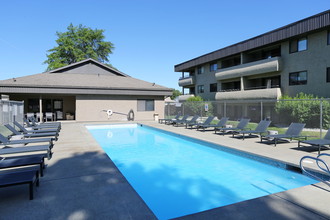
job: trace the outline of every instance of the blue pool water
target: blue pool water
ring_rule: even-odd
[[[202,144],[202,142],[166,132],[145,126],[133,125],[87,126],[87,128],[140,196],[159,219],[168,219],[198,212],[247,200],[299,187],[315,183],[318,181],[300,174],[263,163],[247,158],[216,149],[217,145],[211,148],[209,143]]]

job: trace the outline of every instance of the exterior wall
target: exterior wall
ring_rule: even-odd
[[[330,45],[327,45],[327,30],[307,35],[308,42],[307,45],[307,50],[289,54],[289,41],[282,43],[282,58],[284,61],[283,70],[281,74],[281,82],[282,94],[293,96],[300,92],[316,95],[320,97],[330,97],[330,83],[326,83],[326,68],[330,66]],[[307,85],[289,85],[289,73],[301,71],[304,71],[307,70]]]
[[[133,109],[135,117],[134,121],[149,120],[154,120],[154,115],[155,113],[159,114],[159,118],[164,118],[164,97],[160,96],[154,97],[156,96],[113,96],[91,95],[78,95],[76,98],[76,120],[79,121],[127,121],[127,116],[115,113],[108,119],[107,115],[105,111],[110,109],[115,112],[126,114],[128,113],[130,109]],[[137,110],[137,99],[155,99],[155,111],[146,111],[142,112]]]
[[[204,73],[200,74],[197,74],[197,68],[196,66],[195,73],[195,94],[196,96],[200,96],[205,100],[214,100],[215,98],[216,92],[210,92],[210,84],[214,83],[218,83],[218,91],[220,86],[216,79],[215,75],[215,71],[210,71],[210,63],[203,65],[204,69]],[[198,93],[198,85],[204,85],[204,93]],[[219,61],[218,63],[218,67],[220,65]]]
[[[195,77],[196,94],[207,100],[218,100],[222,97],[219,93],[210,93],[209,87],[211,83],[217,83],[219,92],[221,89],[221,83],[237,80],[237,74],[240,75],[248,74],[249,76],[239,79],[244,81],[242,85],[248,86],[246,80],[249,79],[254,79],[279,75],[281,76],[281,94],[286,95],[294,96],[300,92],[303,92],[309,94],[314,94],[315,96],[329,98],[330,96],[330,83],[326,83],[326,72],[328,67],[330,67],[330,45],[327,45],[327,30],[323,30],[318,32],[308,34],[303,36],[307,36],[307,50],[293,53],[289,52],[290,41],[288,40],[278,44],[281,45],[281,58],[270,58],[273,60],[280,60],[281,67],[277,69],[277,72],[272,72],[260,74],[260,70],[255,70],[255,75],[253,72],[246,72],[243,68],[241,73],[239,71],[242,67],[249,66],[249,68],[258,68],[253,63],[249,63],[224,69],[217,71],[217,74],[209,71],[210,63],[204,64],[204,74],[197,74],[197,65],[195,71]],[[307,85],[289,85],[289,74],[295,72],[299,72],[302,71],[307,71]],[[198,93],[197,85],[204,85],[204,93]],[[271,59],[266,59],[255,62],[255,64],[268,62]],[[229,71],[236,72],[231,76],[222,74],[223,71],[225,73]],[[262,98],[256,93],[255,99]],[[244,92],[251,93],[251,91],[242,91],[242,96]],[[262,91],[266,92],[266,89],[263,89]],[[227,96],[231,95],[229,91]],[[218,61],[218,65],[222,61]],[[262,48],[258,48],[260,51]]]

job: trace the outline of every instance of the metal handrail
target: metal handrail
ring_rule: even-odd
[[[321,178],[317,176],[306,170],[303,164],[303,161],[306,159],[310,159],[315,160],[318,167],[324,172],[328,174],[330,174],[330,170],[328,164],[323,160],[319,158],[322,156],[330,156],[330,154],[324,153],[321,154],[316,157],[308,156],[306,156],[302,157],[300,161],[300,167],[302,171],[316,179],[324,183],[330,187],[330,183],[327,182]],[[321,163],[325,166],[323,168],[319,163]]]

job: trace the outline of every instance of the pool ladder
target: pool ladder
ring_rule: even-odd
[[[328,156],[330,157],[330,154],[324,153],[321,154],[320,153],[317,157],[307,156],[302,157],[300,161],[300,167],[303,172],[324,183],[330,187],[330,182],[325,181],[325,180],[309,171],[306,170],[303,163],[305,159],[310,159],[316,161],[317,166],[324,172],[327,174],[325,175],[330,175],[330,170],[328,164],[323,160],[319,157]],[[323,166],[321,165],[319,164],[323,164]]]

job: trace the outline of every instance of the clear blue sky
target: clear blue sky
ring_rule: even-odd
[[[3,1],[2,0],[0,8],[0,80],[44,72],[47,66],[42,64],[46,59],[46,51],[56,46],[56,31],[65,32],[69,24],[77,25],[81,24],[91,28],[104,29],[107,42],[111,41],[115,46],[115,50],[109,58],[112,65],[130,76],[172,88],[179,88],[177,84],[181,73],[174,72],[174,65],[213,51],[264,33],[296,21],[324,11],[330,9],[330,0],[303,1],[299,0],[278,0],[274,1],[258,0],[236,0],[231,1],[211,0],[33,0],[29,1],[21,0]]]

